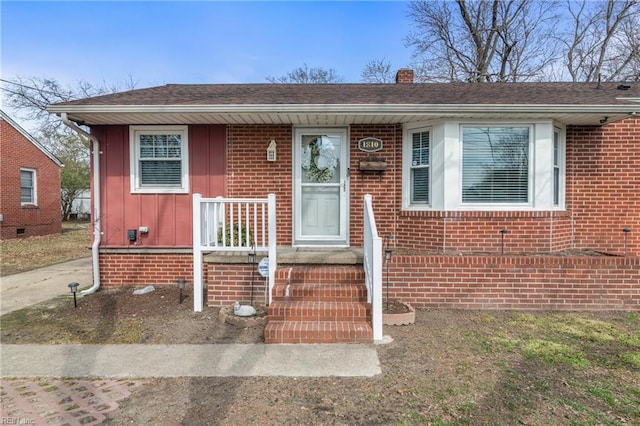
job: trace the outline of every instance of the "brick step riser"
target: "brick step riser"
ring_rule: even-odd
[[[278,321],[343,321],[358,322],[362,321],[366,322],[371,319],[371,312],[368,306],[362,303],[340,303],[322,302],[318,303],[312,302],[289,302],[274,301],[269,308],[269,320]]]
[[[372,331],[370,326],[366,323],[305,323],[290,321],[292,322],[272,322],[265,327],[265,343],[371,343],[372,339]]]
[[[293,286],[289,286],[288,297],[287,294],[287,286],[277,286],[273,288],[272,296],[274,300],[289,301],[335,301],[358,302],[362,302],[367,300],[367,292],[364,286]]]
[[[294,268],[289,275],[288,269],[284,267],[284,270],[280,269],[276,270],[275,285],[282,284],[317,283],[317,284],[330,283],[340,283],[344,284],[361,283],[365,281],[365,275],[363,269],[352,269],[340,271],[324,271],[320,269],[305,270],[300,268]]]

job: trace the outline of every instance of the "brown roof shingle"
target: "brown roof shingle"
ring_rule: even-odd
[[[640,98],[640,84],[602,83],[599,89],[597,83],[436,83],[417,84],[220,84],[174,84],[135,90],[56,104],[56,106],[112,106],[116,105],[131,106],[154,105],[419,105],[630,105],[624,98]]]

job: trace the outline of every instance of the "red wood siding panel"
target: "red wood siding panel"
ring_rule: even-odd
[[[61,186],[60,167],[27,139],[16,129],[5,120],[0,120],[0,212],[3,216],[3,220],[0,224],[0,239],[52,234],[61,232]],[[20,175],[20,168],[27,168],[36,170],[36,183],[37,205],[21,206]],[[17,236],[17,229],[25,229],[23,234]]]
[[[197,192],[206,197],[226,194],[225,178],[226,174],[226,131],[225,126],[215,125],[189,125],[189,156],[190,194],[132,194],[130,188],[129,126],[95,126],[91,130],[100,142],[101,158],[100,163],[102,211],[101,223],[103,234],[101,247],[110,248],[148,248],[175,247],[186,248],[192,246],[192,194]],[[130,243],[127,238],[127,229],[138,230],[142,225],[150,228],[147,234],[139,234],[136,243]]]

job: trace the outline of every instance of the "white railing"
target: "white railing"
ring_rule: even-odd
[[[269,194],[266,199],[202,198],[201,194],[193,194],[193,249],[194,311],[199,312],[203,310],[203,254],[214,251],[233,252],[247,252],[251,250],[268,253],[269,262],[268,301],[271,302],[271,292],[277,267],[276,252],[276,201],[275,194]]]
[[[374,341],[381,341],[383,338],[382,315],[382,239],[378,234],[372,204],[372,197],[369,193],[364,196],[364,235],[363,261],[366,283],[368,290],[368,303],[370,303],[372,308],[372,317],[373,337]]]

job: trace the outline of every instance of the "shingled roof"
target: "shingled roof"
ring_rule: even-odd
[[[413,120],[415,115],[438,116],[444,117],[456,113],[467,118],[475,112],[491,112],[495,114],[517,113],[529,117],[539,113],[566,114],[555,119],[566,120],[569,113],[576,117],[588,113],[592,115],[588,122],[595,120],[596,116],[606,115],[619,118],[640,109],[640,84],[598,83],[418,83],[410,84],[172,84],[59,103],[51,106],[48,111],[59,114],[65,112],[73,119],[89,123],[108,124],[126,120],[122,114],[132,114],[130,123],[154,122],[148,114],[156,114],[156,119],[165,122],[171,114],[182,114],[185,122],[225,122],[221,114],[226,114],[226,122],[237,122],[232,116],[245,114],[245,118],[239,122],[263,123],[274,122],[281,123],[290,120],[282,114],[316,114],[327,115],[327,120],[319,120],[317,125],[327,121],[336,124],[347,124],[355,116],[397,116],[398,122]],[[338,120],[328,118],[337,114],[344,116]],[[297,124],[294,117],[290,117],[292,124]],[[281,114],[276,120],[273,114]]]

